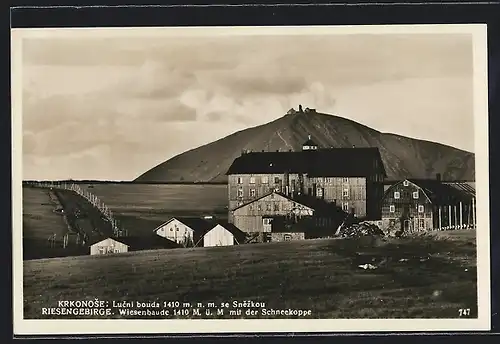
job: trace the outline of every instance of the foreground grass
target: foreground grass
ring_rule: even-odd
[[[208,302],[230,302],[234,300],[249,300],[265,302],[267,308],[312,310],[311,318],[457,318],[460,308],[471,308],[470,317],[477,317],[476,266],[476,249],[474,235],[456,235],[452,240],[445,236],[438,238],[426,236],[374,242],[356,239],[309,240],[293,242],[245,245],[230,247],[161,250],[105,256],[62,258],[24,261],[24,306],[25,318],[41,318],[41,307],[55,307],[59,300],[87,300],[97,298],[111,302],[125,300],[145,302],[151,301]],[[358,266],[364,259],[365,263],[386,261],[375,270],[362,270]]]

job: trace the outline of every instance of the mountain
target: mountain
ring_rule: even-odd
[[[225,174],[235,158],[241,155],[243,150],[260,151],[277,151],[299,150],[310,135],[320,148],[337,147],[378,147],[387,172],[388,178],[392,180],[406,178],[434,178],[436,173],[441,173],[443,180],[475,180],[474,154],[448,146],[432,142],[410,138],[393,134],[383,133],[353,121],[340,117],[311,111],[291,113],[269,123],[240,131],[208,144],[178,155],[162,163],[141,175],[134,181],[139,182],[223,182],[228,179]]]

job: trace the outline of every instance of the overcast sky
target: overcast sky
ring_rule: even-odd
[[[287,110],[300,104],[351,119],[381,131],[439,142],[474,152],[472,88],[473,69],[471,36],[458,34],[428,35],[366,35],[181,37],[166,36],[103,38],[94,35],[87,38],[52,37],[48,34],[43,38],[23,39],[23,179],[91,179],[130,180],[163,161],[180,153],[228,135],[238,130],[268,122],[284,115]]]

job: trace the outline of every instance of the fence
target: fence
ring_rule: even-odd
[[[101,213],[107,220],[111,224],[114,237],[120,237],[127,236],[127,231],[118,221],[109,207],[100,199],[89,191],[82,188],[77,183],[59,182],[29,182],[28,185],[35,187],[53,189],[60,189],[69,190],[74,192],[85,199]],[[84,237],[82,239],[83,242],[88,241],[88,237],[83,233]],[[65,215],[64,219],[71,231],[71,228]],[[68,239],[64,239],[64,243],[67,243]],[[80,237],[78,236],[77,240],[80,241]]]

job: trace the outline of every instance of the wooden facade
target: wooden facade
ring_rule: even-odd
[[[203,247],[226,246],[230,246],[235,245],[236,241],[233,233],[218,223],[216,226],[203,235]]]
[[[129,246],[123,243],[112,238],[107,238],[95,243],[90,246],[90,255],[98,255],[118,253],[128,252]]]
[[[273,191],[279,192],[290,198],[303,195],[311,196],[337,205],[346,211],[351,212],[358,218],[373,219],[380,219],[380,201],[384,193],[384,187],[383,182],[386,176],[385,169],[378,148],[335,148],[319,149],[310,138],[304,144],[300,152],[255,152],[245,153],[234,161],[227,173],[228,177],[228,206],[230,212],[238,207]]]
[[[238,174],[229,176],[228,195],[230,210],[238,207],[273,191],[279,192],[292,198],[302,194],[319,198],[337,205],[347,212],[351,212],[360,218],[369,217],[373,219],[380,219],[380,201],[383,196],[383,184],[377,181],[379,177],[374,177],[370,180],[364,177],[309,177],[303,174]]]
[[[271,235],[271,241],[274,242],[288,241],[303,240],[305,239],[305,233],[303,232],[272,232]]]
[[[312,216],[314,211],[313,209],[305,205],[299,203],[281,194],[275,192],[271,192],[261,197],[251,201],[238,207],[231,212],[231,219],[233,224],[242,231],[247,233],[264,232],[271,232],[271,220],[273,216],[286,215],[291,215],[299,217],[308,216]]]
[[[469,194],[455,190],[447,184],[432,180],[404,180],[394,184],[387,189],[382,201],[382,229],[389,233],[401,231],[408,232],[449,229],[470,228],[475,227],[475,195]]]
[[[175,218],[172,219],[161,225],[155,229],[156,234],[167,239],[179,244],[194,243],[194,228],[192,228],[186,224]]]

